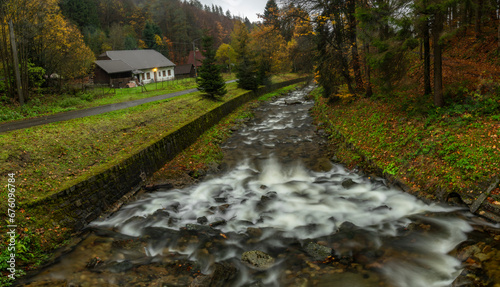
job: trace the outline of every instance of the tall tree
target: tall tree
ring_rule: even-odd
[[[348,27],[347,31],[349,40],[351,47],[352,66],[354,73],[357,90],[361,92],[364,90],[363,86],[363,82],[361,74],[360,63],[357,45],[357,20],[355,16],[356,4],[356,0],[346,0],[346,6],[348,22]]]
[[[431,68],[430,61],[431,57],[430,46],[430,19],[431,13],[429,9],[429,0],[416,0],[414,3],[415,9],[416,25],[419,29],[421,39],[422,37],[423,47],[424,75],[424,95],[432,95],[431,82],[431,74],[430,72]]]
[[[275,1],[276,0],[268,0],[265,7],[263,17],[262,15],[263,20],[263,24],[266,25],[274,27],[275,29],[279,29],[280,28],[279,21],[279,10],[278,6]]]
[[[157,37],[162,37],[162,32],[159,26],[154,23],[150,21],[148,21],[145,26],[142,35],[147,48],[152,49],[156,49],[158,45],[157,44]]]
[[[443,3],[437,3],[434,7],[434,15],[432,35],[433,39],[434,65],[434,104],[438,107],[443,107],[444,105],[443,87],[442,72],[442,48],[441,35],[443,31],[444,13],[444,7]]]
[[[202,62],[202,66],[199,68],[198,89],[206,94],[209,98],[216,99],[226,94],[227,92],[225,82],[221,74],[220,67],[216,63],[216,57],[215,59],[216,52],[214,46],[214,42],[213,37],[207,35],[202,38],[203,53],[204,58]]]
[[[216,56],[217,62],[224,66],[229,73],[231,73],[232,66],[235,65],[236,61],[236,53],[232,47],[230,45],[223,43],[224,44],[220,45],[216,53]]]
[[[231,45],[235,51],[237,55],[237,67],[238,87],[248,90],[255,90],[258,88],[257,69],[256,64],[253,59],[249,46],[250,40],[248,31],[245,24],[238,22],[236,25],[231,37],[232,38]]]

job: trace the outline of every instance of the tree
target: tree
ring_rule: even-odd
[[[442,70],[442,48],[441,35],[443,31],[443,22],[444,20],[443,11],[444,5],[438,5],[443,3],[437,3],[434,6],[434,17],[432,33],[433,42],[434,62],[434,104],[438,107],[443,107],[444,105],[443,89]]]
[[[268,0],[266,4],[263,16],[262,15],[264,25],[272,26],[273,28],[278,29],[280,28],[279,19],[279,9],[275,1],[276,0]]]
[[[249,48],[249,44],[250,40],[248,31],[245,24],[238,22],[235,26],[232,36],[232,40],[231,45],[234,49],[237,55],[237,69],[238,87],[243,89],[250,90],[256,90],[258,87],[257,71],[257,67],[255,61],[254,61]]]
[[[416,26],[420,28],[420,33],[423,40],[423,47],[424,53],[423,57],[424,63],[424,95],[432,95],[431,82],[431,77],[430,68],[431,70],[430,61],[431,56],[430,49],[430,20],[429,22],[430,13],[428,5],[428,0],[416,0],[415,3],[415,10],[417,21]]]
[[[156,49],[157,47],[157,37],[161,37],[162,32],[161,31],[160,27],[151,21],[147,21],[142,34],[143,36],[144,42],[148,49]]]
[[[82,29],[89,26],[94,27],[98,27],[99,25],[98,8],[96,0],[61,0],[60,5],[63,15],[78,25],[79,28]]]
[[[220,45],[216,53],[216,58],[218,63],[227,67],[227,69],[231,74],[231,68],[236,62],[236,53],[232,47],[230,45],[226,44],[221,44],[223,45]]]
[[[31,74],[36,70],[38,74],[42,70],[35,67],[41,67],[50,75],[57,72],[62,78],[69,79],[87,75],[95,58],[93,53],[84,42],[81,34],[76,25],[69,22],[62,14],[57,0],[34,1],[30,0],[9,0],[2,3],[2,19],[7,21],[12,20],[16,39],[19,44],[17,48],[18,51],[22,85],[16,88],[25,92],[29,91],[30,83],[34,84],[38,82]],[[8,63],[3,65],[5,75],[11,74],[15,65]],[[10,56],[10,53],[2,52],[2,56]],[[3,21],[0,26],[3,31],[5,26]],[[2,60],[10,63],[11,58]]]
[[[220,67],[216,64],[214,42],[213,37],[205,35],[202,39],[203,52],[202,53],[205,58],[202,62],[202,66],[199,68],[198,89],[206,94],[210,98],[215,99],[221,97],[227,93],[225,82],[221,74]]]

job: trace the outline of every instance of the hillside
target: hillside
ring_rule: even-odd
[[[314,112],[323,128],[331,134],[331,144],[338,160],[352,167],[359,166],[370,172],[391,178],[410,192],[428,199],[456,202],[457,198],[470,205],[478,199],[480,194],[491,191],[478,213],[494,220],[500,220],[500,187],[492,185],[500,176],[500,62],[496,28],[492,25],[484,27],[482,38],[475,38],[473,26],[446,40],[444,51],[443,70],[445,97],[445,107],[434,108],[431,96],[423,96],[422,62],[417,50],[413,53],[408,75],[403,79],[395,92],[389,95],[378,94],[370,98],[356,98],[349,95],[341,96],[342,100],[333,104],[317,94],[317,103]]]

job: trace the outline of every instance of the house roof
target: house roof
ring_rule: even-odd
[[[202,55],[201,51],[197,50],[196,53],[196,67],[198,67],[202,65],[202,60],[206,58]],[[194,55],[193,51],[190,51],[190,52],[187,63],[195,65],[194,61],[195,63]]]
[[[193,68],[193,64],[186,64],[184,65],[177,65],[174,69],[174,73],[177,75],[186,74],[190,74]]]
[[[135,70],[156,68],[165,67],[171,67],[176,65],[160,53],[154,50],[117,50],[115,51],[108,51],[99,56],[102,57],[108,57],[112,61],[122,61],[132,68],[129,71]]]
[[[96,65],[103,69],[106,73],[110,74],[117,73],[132,71],[134,69],[126,63],[120,60],[97,60],[99,61],[95,61]]]

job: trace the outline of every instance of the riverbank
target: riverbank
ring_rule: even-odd
[[[331,145],[336,151],[336,159],[352,168],[359,166],[367,170],[391,179],[396,182],[408,192],[425,199],[444,202],[454,200],[458,197],[465,203],[470,205],[486,192],[500,174],[500,126],[496,115],[466,114],[454,115],[442,110],[440,114],[433,114],[425,116],[415,116],[400,109],[398,99],[388,99],[345,98],[333,104],[320,96],[322,90],[318,89],[312,94],[316,101],[313,112],[319,124],[329,136]],[[495,185],[477,213],[495,221],[500,221],[500,188]]]
[[[228,88],[229,92],[224,101],[216,102],[210,101],[196,93],[177,98],[98,116],[42,126],[8,133],[1,135],[1,139],[7,141],[1,157],[8,165],[2,165],[2,173],[12,170],[18,171],[16,175],[18,210],[16,221],[19,227],[17,231],[19,235],[18,243],[22,246],[17,253],[18,265],[23,267],[18,274],[39,266],[51,256],[51,251],[60,246],[64,246],[72,236],[72,230],[51,220],[56,210],[47,210],[47,207],[41,206],[25,208],[34,202],[80,182],[86,173],[91,175],[123,159],[186,123],[195,117],[248,91],[237,89],[234,84]],[[4,250],[2,259],[10,255]],[[6,241],[5,234],[2,234],[2,242]],[[2,199],[7,195],[2,192]],[[71,133],[75,137],[67,137]],[[108,152],[112,152],[108,156],[104,156]],[[80,166],[84,162],[89,163]],[[96,160],[96,156],[101,160]]]

